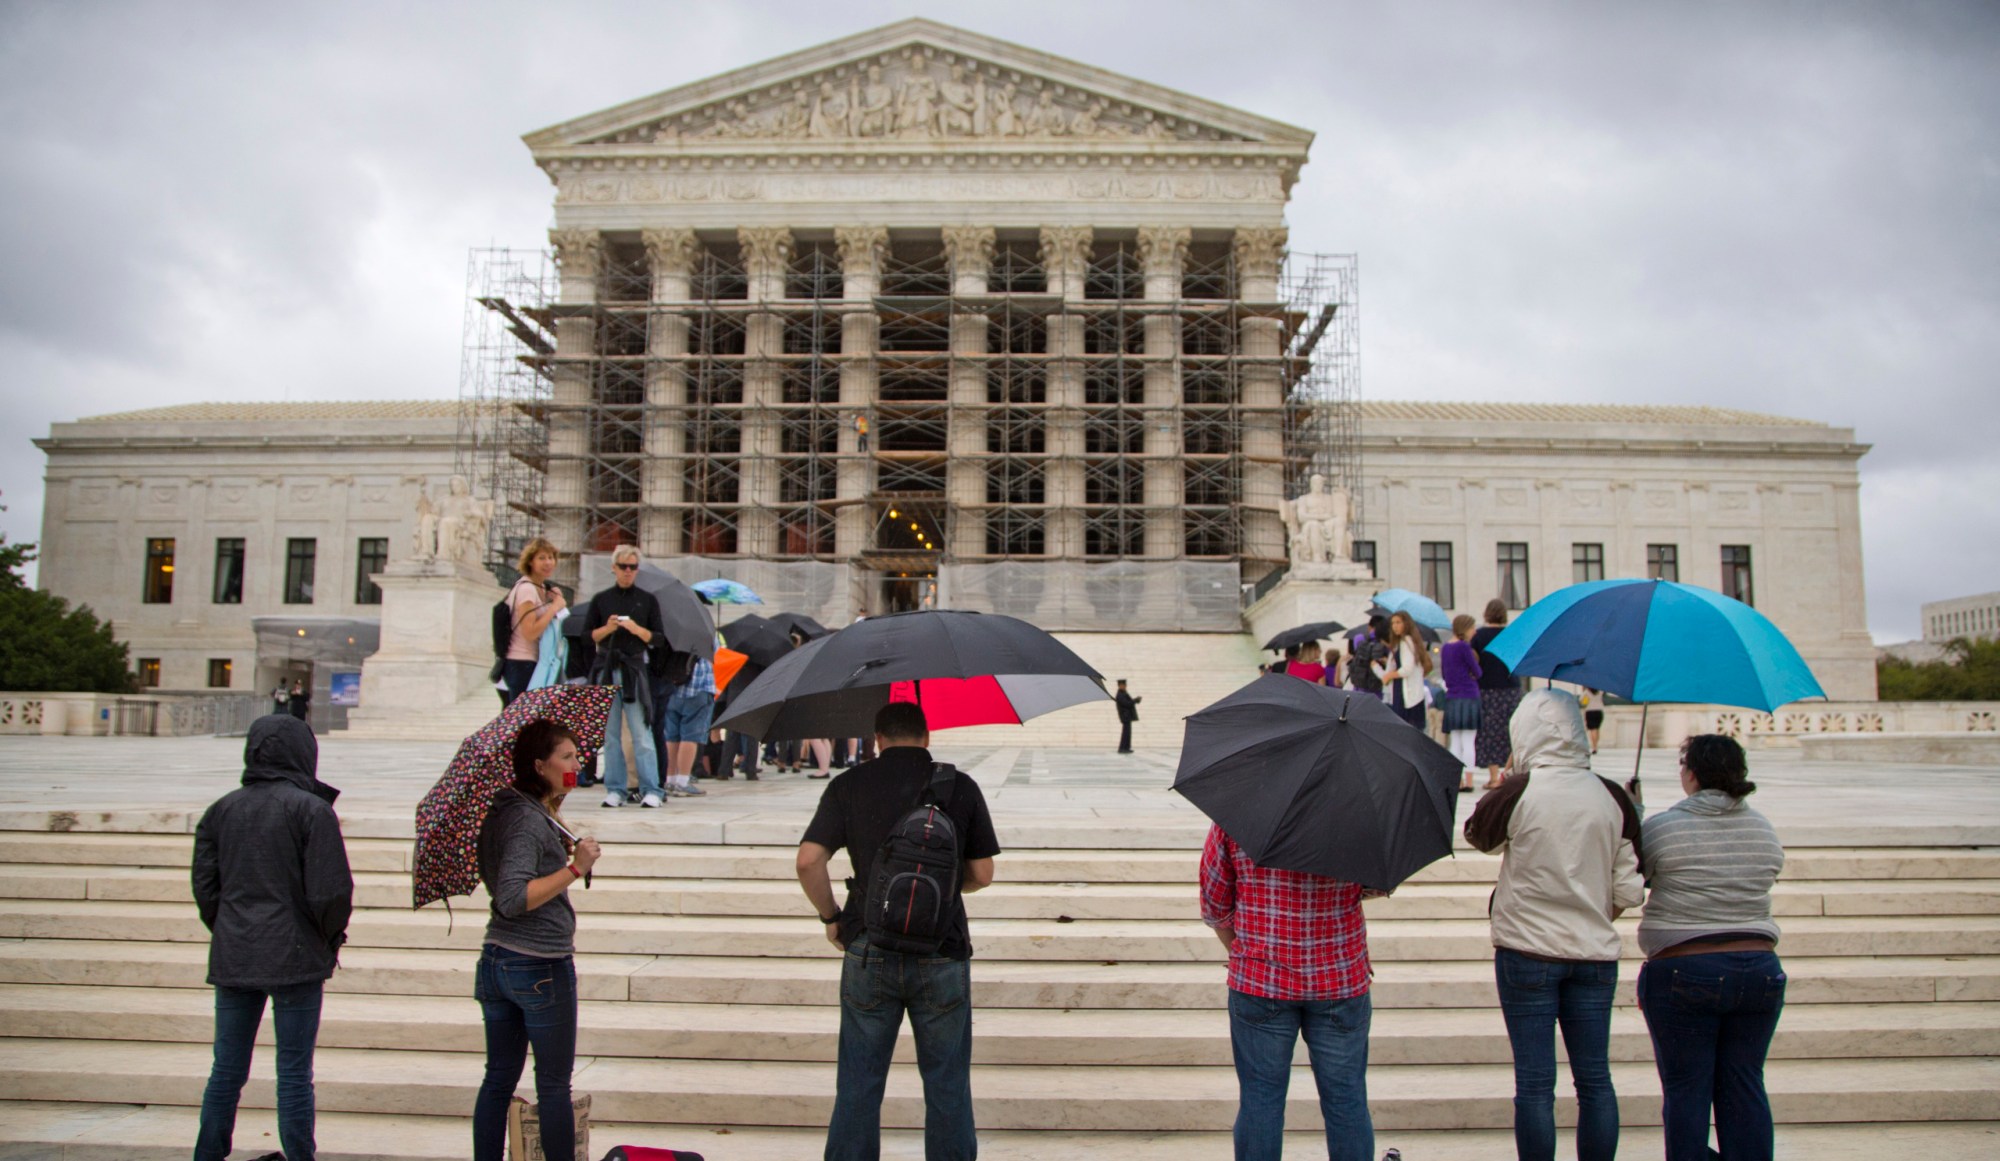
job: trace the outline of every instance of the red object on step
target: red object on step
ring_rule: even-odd
[[[636,1146],[619,1146],[613,1148],[602,1161],[704,1161],[702,1155],[692,1152],[667,1149]]]

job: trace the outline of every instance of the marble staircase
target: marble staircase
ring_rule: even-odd
[[[1196,826],[1098,828],[1093,847],[1072,827],[1032,820],[1006,828],[999,884],[973,898],[976,1087],[985,1156],[1192,1157],[1223,1156],[1234,1105],[1220,947],[1193,916]],[[748,1161],[816,1155],[833,1088],[838,964],[797,895],[786,824],[614,812],[601,829],[610,852],[591,890],[577,892],[582,1000],[577,1087],[596,1097],[596,1153],[620,1141],[665,1144]],[[1791,988],[1768,1070],[1784,1157],[1983,1156],[2000,1151],[2000,850],[1941,846],[1918,830],[1883,830],[1868,848],[1799,831],[1777,897]],[[208,1062],[213,1000],[204,985],[206,936],[187,898],[190,811],[60,812],[0,811],[0,1157],[153,1159],[185,1155]],[[481,1071],[481,1028],[469,991],[484,909],[478,898],[416,913],[408,910],[408,818],[358,812],[346,820],[359,906],[324,1012],[317,1066],[322,1156],[409,1161],[464,1156],[467,1112]],[[1482,914],[1497,860],[1462,850],[1368,910],[1377,975],[1370,1086],[1380,1142],[1414,1160],[1506,1155],[1512,1083]],[[1611,1044],[1630,1156],[1657,1150],[1658,1088],[1627,962]],[[890,1157],[920,1157],[921,1097],[913,1067],[892,1073],[884,1113]],[[1317,1113],[1308,1071],[1298,1068],[1288,1116],[1296,1155],[1311,1156]],[[245,1107],[270,1109],[269,1052],[260,1054]],[[269,1112],[245,1112],[243,1143],[270,1129]]]

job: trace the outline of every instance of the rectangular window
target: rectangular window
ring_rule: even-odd
[[[218,538],[215,543],[215,565],[212,604],[241,604],[243,600],[243,588],[245,553],[245,540],[241,538]]]
[[[316,566],[316,540],[311,538],[290,538],[287,543],[284,596],[284,604],[312,604],[314,600],[314,585]]]
[[[1678,545],[1668,544],[1648,544],[1647,549],[1647,577],[1652,579],[1678,583]]]
[[[1498,590],[1500,598],[1509,610],[1525,609],[1531,598],[1528,545],[1524,542],[1502,542],[1497,545]]]
[[[1723,545],[1721,549],[1722,591],[1725,595],[1754,606],[1752,578],[1751,549],[1747,545]]]
[[[1573,583],[1583,583],[1605,580],[1604,549],[1601,543],[1573,543]]]
[[[1449,609],[1455,606],[1453,567],[1453,545],[1449,542],[1420,542],[1420,580],[1421,592],[1444,608]]]
[[[226,658],[211,658],[208,663],[208,687],[219,689],[232,688],[233,660]]]
[[[1376,542],[1372,540],[1358,540],[1353,542],[1352,549],[1352,558],[1356,563],[1366,565],[1371,576],[1378,576]]]
[[[147,550],[142,601],[147,604],[171,604],[172,597],[175,551],[175,540],[171,538],[152,538],[147,540]]]
[[[161,661],[157,658],[139,658],[136,662],[136,666],[140,688],[158,688],[161,683]]]
[[[371,578],[386,569],[388,562],[388,538],[362,538],[358,541],[355,603],[359,605],[378,605],[382,603],[381,591]]]

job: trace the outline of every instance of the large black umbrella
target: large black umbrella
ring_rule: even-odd
[[[659,605],[668,646],[674,651],[695,653],[705,660],[712,660],[714,649],[714,626],[707,613],[704,600],[677,578],[650,563],[642,563],[636,583],[654,595]],[[580,638],[586,637],[586,614],[580,605],[564,623],[564,635]]]
[[[1279,652],[1295,647],[1326,639],[1341,633],[1345,628],[1340,622],[1330,620],[1301,625],[1281,632],[1265,643],[1264,649]]]
[[[1173,788],[1199,807],[1261,866],[1312,873],[1387,891],[1450,851],[1462,765],[1451,753],[1405,722],[1376,697],[1268,674],[1186,719],[1183,749]]]
[[[729,648],[746,655],[752,664],[767,668],[792,652],[796,646],[787,632],[767,618],[754,614],[745,614],[723,625],[720,632]]]
[[[770,614],[764,618],[786,633],[798,636],[803,641],[810,641],[826,635],[831,631],[815,619],[804,614],[782,612]]]
[[[1009,616],[953,611],[918,611],[870,618],[804,645],[772,665],[738,697],[718,726],[743,731],[764,740],[861,736],[871,728],[875,711],[892,700],[914,701],[922,707],[932,730],[988,723],[1014,723],[1091,700],[1108,700],[1101,675],[1045,631]]]

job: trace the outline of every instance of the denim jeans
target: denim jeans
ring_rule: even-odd
[[[863,933],[846,948],[841,979],[841,1016],[835,1101],[824,1156],[827,1161],[877,1161],[880,1155],[880,1111],[893,1052],[905,1011],[909,1014],[925,1099],[925,1156],[928,1161],[974,1161],[977,1149],[970,1079],[972,1019],[968,961],[871,950]]]
[[[624,701],[622,689],[607,723],[602,754],[602,779],[608,793],[623,793],[628,782],[620,721],[630,730],[641,793],[659,795],[661,786],[653,732],[646,720],[646,709],[638,700]],[[614,680],[614,687],[622,687],[622,674]]]
[[[1539,960],[1502,948],[1495,951],[1496,982],[1512,1050],[1515,1079],[1514,1132],[1519,1161],[1553,1161],[1555,1150],[1554,1094],[1556,1077],[1555,1030],[1559,1023],[1578,1100],[1577,1153],[1579,1161],[1610,1161],[1616,1154],[1619,1132],[1619,1114],[1608,1062],[1610,1013],[1617,980],[1617,962],[1556,963]]]
[[[1663,1092],[1663,1119],[1666,1161],[1770,1161],[1774,1153],[1774,1123],[1763,1079],[1763,1064],[1783,1007],[1787,976],[1776,953],[1752,951],[1689,955],[1649,963],[1641,969],[1637,988],[1653,1044]],[[1708,1147],[1711,1107],[1720,1154]]]
[[[477,968],[474,994],[482,1006],[486,1044],[486,1068],[473,1113],[473,1161],[502,1161],[506,1143],[509,1104],[522,1074],[529,1047],[534,1049],[536,1101],[540,1112],[542,1152],[549,1158],[572,1158],[575,1152],[571,1083],[575,1055],[578,1009],[573,958],[552,959],[526,955],[486,944]]]
[[[213,1067],[203,1096],[194,1161],[222,1161],[230,1153],[239,1099],[250,1070],[254,1043],[268,995],[271,1001],[276,1037],[276,1089],[279,1144],[290,1161],[312,1161],[315,1156],[313,1058],[321,1012],[323,981],[267,990],[216,986]]]
[[[506,692],[503,696],[503,707],[526,690],[533,679],[538,663],[532,660],[518,660],[510,659],[503,662],[502,676],[506,687]]]
[[[1233,1057],[1239,1085],[1239,1109],[1233,1129],[1236,1161],[1274,1161],[1281,1157],[1287,1092],[1298,1039],[1304,1038],[1319,1095],[1329,1161],[1373,1161],[1373,1132],[1365,1088],[1372,1003],[1368,994],[1340,1000],[1292,1001],[1265,998],[1230,990],[1228,1002]]]

